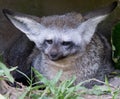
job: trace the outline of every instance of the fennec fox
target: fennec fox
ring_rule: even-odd
[[[111,65],[112,65],[111,58],[111,48],[107,40],[103,35],[99,33],[99,34],[95,33],[96,28],[99,23],[106,18],[111,11],[117,6],[117,2],[114,2],[113,4],[108,7],[104,9],[99,10],[83,15],[80,14],[75,12],[62,15],[55,15],[44,17],[41,18],[29,15],[19,13],[11,11],[11,10],[4,9],[3,12],[8,19],[10,20],[13,25],[27,35],[28,38],[36,44],[36,48],[30,56],[32,64],[39,72],[49,79],[51,79],[62,69],[63,73],[60,80],[64,80],[74,75],[77,77],[75,84],[76,84],[82,81],[92,78],[96,78],[100,80],[104,80],[105,75],[109,74],[113,69]],[[92,85],[97,84],[96,82],[91,82],[86,85],[88,87]]]

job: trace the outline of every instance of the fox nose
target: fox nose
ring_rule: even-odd
[[[50,56],[52,60],[53,60],[57,59],[58,55],[57,53],[51,53]]]
[[[51,53],[49,56],[52,61],[53,59],[53,61],[58,59],[59,57],[58,53]]]

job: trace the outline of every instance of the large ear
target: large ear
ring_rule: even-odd
[[[27,35],[30,40],[35,42],[36,38],[36,36],[38,36],[40,32],[41,28],[45,28],[37,21],[40,21],[40,18],[33,16],[28,15],[16,12],[10,11],[12,10],[4,9],[3,8],[3,12],[5,16],[6,16],[9,21],[10,19],[10,21],[14,26]]]
[[[82,33],[82,37],[85,42],[85,43],[89,43],[91,39],[95,32],[97,25],[106,18],[109,14],[111,12],[116,8],[117,4],[116,0],[115,2],[112,3],[112,4],[105,8],[103,8],[99,10],[94,11],[84,15],[83,16],[86,21],[83,22],[79,27],[80,30],[83,30],[81,31]]]

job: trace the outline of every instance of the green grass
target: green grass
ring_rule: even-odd
[[[66,80],[59,83],[58,83],[62,73],[62,71],[61,71],[56,75],[54,79],[50,80],[47,79],[36,70],[33,67],[32,70],[35,73],[37,80],[38,81],[33,83],[33,76],[31,79],[26,75],[19,71],[21,73],[27,78],[30,85],[30,86],[25,87],[25,88],[21,95],[17,97],[19,98],[17,99],[23,99],[27,98],[34,99],[84,99],[84,95],[95,95],[97,96],[109,94],[112,98],[113,99],[117,99],[117,98],[120,93],[120,88],[116,88],[108,83],[108,81],[106,77],[104,82],[94,79],[87,80],[78,84],[78,85],[73,86],[75,79],[76,81],[76,77],[72,77],[71,79]],[[14,78],[11,76],[10,71],[12,71],[16,69],[16,67],[14,68],[8,69],[4,64],[0,62],[0,77],[3,79],[0,79],[1,80],[7,80],[13,83],[14,82]],[[100,82],[104,84],[104,86],[95,86],[91,89],[88,89],[80,85],[84,84],[83,83],[91,81],[92,80],[94,80]],[[4,96],[0,94],[0,97],[4,97]],[[39,84],[41,82],[45,84]],[[4,99],[2,98],[0,98],[0,99]],[[35,85],[37,86],[32,86]]]

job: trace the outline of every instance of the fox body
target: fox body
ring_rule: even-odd
[[[16,27],[24,33],[26,34],[29,39],[35,43],[36,47],[28,59],[37,70],[42,74],[49,79],[53,79],[57,72],[58,73],[62,69],[63,73],[60,79],[61,81],[71,77],[74,75],[77,77],[75,84],[76,84],[82,81],[92,78],[96,78],[102,80],[104,80],[105,75],[109,74],[113,69],[112,65],[111,56],[111,47],[108,42],[106,38],[101,34],[95,33],[97,26],[101,21],[105,19],[108,14],[116,7],[116,2],[110,6],[110,7],[105,10],[99,10],[89,14],[83,15],[82,14],[73,12],[74,13],[69,13],[62,15],[56,15],[39,18],[39,17],[13,12],[10,10],[4,9],[3,11],[5,15],[11,22]],[[90,87],[92,83],[92,86],[96,82],[92,82],[88,84],[86,85]]]

